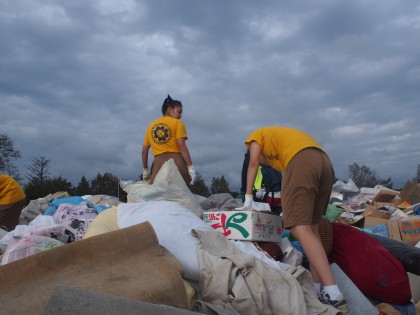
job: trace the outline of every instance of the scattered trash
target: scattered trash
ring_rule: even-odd
[[[45,252],[58,246],[64,250],[72,244],[83,244],[89,240],[148,222],[150,230],[156,234],[156,240],[164,251],[169,251],[165,261],[181,272],[189,302],[183,307],[192,309],[192,304],[206,305],[216,309],[224,305],[217,301],[234,301],[235,295],[239,299],[228,307],[240,314],[252,314],[252,310],[262,307],[274,314],[284,307],[279,299],[273,296],[274,292],[288,292],[287,307],[304,310],[309,314],[321,304],[311,288],[313,284],[305,265],[307,261],[303,249],[288,230],[282,230],[282,217],[261,204],[259,211],[234,211],[242,201],[227,194],[212,195],[208,198],[193,195],[170,160],[162,166],[152,185],[141,181],[120,180],[120,185],[128,194],[126,204],[110,196],[103,195],[85,196],[71,196],[66,192],[58,192],[30,202],[22,212],[20,223],[14,231],[0,233],[0,248],[3,252],[0,269],[3,277],[7,277],[11,266],[23,258],[37,260],[40,252]],[[420,242],[420,184],[409,181],[400,192],[380,186],[358,188],[350,178],[347,182],[338,181],[334,184],[326,215],[327,221],[349,225],[373,237],[391,241],[396,252],[405,252]],[[420,276],[409,274],[409,280],[412,288],[412,302],[406,305],[395,305],[366,296],[367,309],[382,313],[397,312],[419,312],[420,296],[415,290],[420,290]],[[234,291],[234,297],[218,296],[217,287],[226,280],[223,285],[235,285],[229,290],[238,290],[237,283],[247,283],[247,291]],[[262,292],[268,303],[259,305],[257,300],[249,305],[248,299],[238,300],[253,293]],[[271,286],[268,279],[286,279],[291,287]],[[241,267],[245,262],[253,273],[241,274]],[[238,268],[234,274],[227,271],[224,264]],[[222,272],[238,275],[218,283],[225,276]],[[102,253],[99,259],[106,259],[106,252],[96,250],[94,255]],[[350,277],[342,277],[347,283],[355,286]],[[324,314],[336,314],[336,310],[331,307]],[[352,298],[346,298],[352,314]],[[258,245],[256,241],[268,242],[270,246]],[[175,302],[164,302],[168,305],[179,307]],[[202,273],[212,270],[210,278]],[[0,295],[0,300],[8,308],[8,301],[2,300]],[[409,261],[405,266],[416,269]],[[118,270],[113,270],[113,276],[118,277]],[[353,309],[358,310],[360,305],[354,304]],[[295,286],[301,287],[297,292]],[[149,284],[154,281],[148,278]],[[346,244],[351,248],[354,244]],[[250,256],[254,256],[251,264]],[[141,295],[135,298],[141,300]]]

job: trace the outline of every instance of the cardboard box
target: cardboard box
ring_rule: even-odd
[[[386,202],[382,202],[374,201],[373,203],[374,207],[379,208],[387,208],[385,207],[397,208],[398,204]]]
[[[209,211],[203,213],[203,221],[207,223],[230,239],[240,240],[255,241],[280,242],[282,238],[282,218],[279,216],[259,211]]]
[[[341,217],[338,218],[338,222],[360,228],[364,227],[364,223],[365,217],[362,215],[357,215],[351,218]]]
[[[365,220],[364,227],[369,227],[377,225],[383,224],[388,227],[389,233],[389,237],[401,241],[409,241],[418,239],[420,236],[420,216],[410,216],[406,218],[398,219],[391,219],[389,214],[381,211],[372,207],[367,207],[365,211]]]
[[[403,241],[409,241],[413,239],[418,239],[420,236],[420,216],[413,216],[404,219],[398,220],[400,234]]]
[[[415,305],[416,315],[420,315],[420,301]]]
[[[367,204],[365,212],[365,218],[364,227],[369,227],[382,224],[388,228],[389,237],[397,240],[401,241],[401,238],[399,230],[398,221],[390,219],[391,215],[388,212],[379,210],[372,206],[368,205]]]
[[[398,191],[388,190],[380,190],[378,194],[374,197],[373,201],[376,202],[388,203],[392,203],[393,199],[400,193]]]
[[[401,236],[399,225],[399,220],[387,219],[378,218],[372,217],[366,217],[365,219],[365,223],[364,227],[370,227],[382,224],[386,226],[388,229],[388,236],[396,240],[401,241],[403,240]]]
[[[389,212],[387,211],[379,210],[379,209],[375,207],[370,205],[366,205],[365,211],[364,214],[365,218],[365,222],[364,226],[366,227],[375,226],[373,225],[383,224],[389,220],[391,216]]]
[[[68,192],[64,191],[60,191],[53,194],[49,194],[49,195],[45,197],[48,202],[52,201],[53,199],[57,199],[70,198],[71,196]]]

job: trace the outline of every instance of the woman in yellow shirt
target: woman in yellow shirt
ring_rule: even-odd
[[[253,205],[252,191],[259,164],[268,165],[283,173],[283,178],[281,186],[284,228],[290,229],[293,236],[297,238],[307,255],[316,290],[322,301],[335,307],[344,312],[348,312],[348,307],[343,295],[336,284],[334,277],[329,267],[328,260],[322,245],[318,230],[318,226],[322,215],[326,213],[334,178],[334,171],[331,163],[327,155],[319,144],[309,135],[302,131],[287,127],[275,126],[261,128],[252,132],[245,142],[246,146],[250,151],[250,159],[247,174],[247,185],[244,206],[237,210],[252,210]]]
[[[152,184],[159,170],[166,161],[173,158],[183,178],[188,186],[194,184],[196,177],[196,172],[193,166],[188,148],[185,142],[188,138],[185,126],[181,120],[183,107],[181,101],[173,100],[169,95],[164,101],[162,107],[162,112],[163,116],[155,120],[148,127],[144,139],[142,151],[143,180],[147,180]],[[149,172],[148,163],[148,154],[151,147],[154,159],[152,166],[151,173]]]
[[[9,231],[13,231],[18,224],[20,215],[25,203],[25,198],[26,196],[22,188],[16,180],[9,176],[4,174],[0,174],[0,227]]]

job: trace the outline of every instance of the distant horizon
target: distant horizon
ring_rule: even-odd
[[[79,184],[83,176],[84,176],[89,183],[100,173],[102,176],[106,173],[110,173],[115,176],[120,180],[127,181],[134,181],[136,182],[140,180],[139,176],[140,174],[136,175],[139,177],[137,179],[131,178],[122,178],[117,174],[113,173],[112,171],[96,172],[95,175],[90,178],[85,175],[80,175],[79,180],[71,180],[62,175],[56,175],[49,171],[49,178],[62,177],[68,181],[75,187]],[[218,176],[214,176],[209,179],[204,178],[200,172],[200,174],[203,178],[205,182],[207,187],[209,188],[211,187],[212,179],[213,177],[217,178],[221,178],[223,175],[227,181],[232,192],[240,192],[241,181],[237,186],[237,188],[231,188],[233,187],[229,181],[224,174]],[[413,176],[405,181],[400,187],[396,185],[392,178],[391,179],[394,185],[392,189],[400,191],[408,182],[413,180],[415,176]],[[335,183],[339,180],[343,181],[344,183],[348,183],[350,177],[344,178],[340,178],[336,177],[337,181],[333,182]],[[27,180],[25,176],[20,172],[23,181],[19,181],[21,185],[27,184]],[[384,180],[388,179],[388,177],[383,178],[378,176],[377,179]],[[369,188],[375,188],[373,187],[366,187]],[[50,163],[53,163],[52,159]],[[361,187],[357,187],[360,189]],[[241,168],[242,171],[242,165]]]

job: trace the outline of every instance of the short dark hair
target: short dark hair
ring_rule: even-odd
[[[181,102],[177,100],[173,100],[170,96],[168,93],[168,95],[164,101],[162,105],[162,113],[164,116],[166,112],[169,107],[172,108],[179,107],[177,106],[182,107],[182,103]]]

